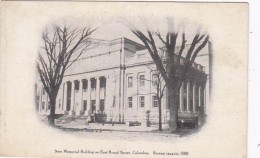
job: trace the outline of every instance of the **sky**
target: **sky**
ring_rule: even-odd
[[[121,23],[114,20],[113,21],[106,23],[99,27],[93,34],[93,38],[109,40],[111,40],[124,37],[131,39],[135,41],[136,41],[140,40],[132,33],[128,27]]]
[[[141,44],[142,44],[141,40],[134,35],[130,30],[130,27],[135,27],[139,29],[144,32],[148,29],[152,30],[153,31],[157,31],[161,33],[163,38],[164,36],[165,38],[166,32],[169,28],[173,30],[175,31],[182,32],[184,31],[186,34],[187,43],[191,43],[193,37],[194,37],[195,33],[199,32],[206,33],[205,28],[201,27],[200,25],[190,21],[187,19],[181,19],[181,20],[171,18],[172,22],[169,27],[169,26],[168,22],[169,18],[161,19],[149,19],[142,17],[137,18],[133,20],[133,19],[122,18],[118,17],[119,18],[113,18],[99,19],[95,21],[97,22],[93,22],[93,26],[98,27],[98,28],[92,35],[93,39],[94,38],[106,40],[111,40],[124,37],[128,38]],[[178,40],[179,46],[181,42],[181,35],[179,35]]]

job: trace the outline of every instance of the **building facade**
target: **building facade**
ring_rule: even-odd
[[[132,122],[130,121],[144,122],[148,119],[153,122],[158,122],[158,100],[155,94],[156,92],[156,77],[148,66],[155,66],[146,48],[142,45],[126,38],[121,38],[112,41],[96,40],[86,53],[81,56],[67,71],[63,79],[63,83],[60,87],[56,101],[56,113],[71,116],[79,116],[77,115],[91,116],[99,114],[104,115],[106,121],[117,122]],[[209,76],[210,72],[209,65],[209,48],[205,48],[203,51],[205,55],[198,56],[197,63],[193,63],[191,72],[190,73],[180,89],[178,102],[179,106],[179,121],[195,120],[199,115],[206,113],[206,106],[209,102]],[[47,96],[40,81],[36,84],[36,92],[37,112],[41,115],[48,115],[50,111],[48,96]],[[167,106],[167,90],[166,88],[162,101],[162,122],[166,123],[169,118],[169,110]],[[201,61],[202,64],[197,64]]]

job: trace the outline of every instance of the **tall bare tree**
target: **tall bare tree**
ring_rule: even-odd
[[[152,83],[156,88],[156,92],[154,93],[158,102],[158,107],[159,121],[158,119],[159,123],[159,131],[162,131],[162,99],[164,95],[164,90],[165,92],[166,85],[159,71],[155,68],[151,66],[147,67],[151,70],[152,76],[152,80],[150,80]],[[163,60],[162,58],[161,60]]]
[[[54,26],[50,29],[46,29],[42,34],[43,45],[39,52],[37,64],[37,68],[41,81],[43,85],[44,89],[48,95],[50,103],[50,114],[48,120],[50,125],[54,125],[55,117],[55,107],[57,95],[64,76],[65,71],[77,60],[88,47],[91,43],[90,35],[97,29],[86,28],[80,29],[69,26]]]
[[[176,47],[177,43],[177,39],[179,35],[179,32],[169,31],[173,29],[170,27],[164,38],[160,32],[153,32],[148,29],[147,31],[143,32],[136,28],[131,28],[131,30],[143,43],[147,49],[156,66],[165,82],[168,92],[168,99],[170,114],[169,126],[171,132],[175,132],[177,130],[178,112],[178,92],[183,82],[187,77],[195,60],[199,52],[205,47],[209,40],[209,35],[197,33],[194,37],[188,50],[186,53],[185,57],[183,57],[185,53],[184,52],[186,46],[186,42],[187,42],[185,33],[181,33],[181,45],[179,50],[177,51]],[[161,59],[159,53],[159,49],[162,48],[158,46],[155,41],[155,38],[159,38],[162,43],[166,53],[166,66],[162,65],[165,63]]]

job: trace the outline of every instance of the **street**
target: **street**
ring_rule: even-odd
[[[184,136],[188,136],[194,133],[198,132],[198,129],[184,129],[180,130],[176,133],[169,133],[169,131],[165,131],[165,130],[161,132],[157,131],[129,131],[117,130],[97,129],[91,129],[83,128],[79,129],[71,128],[63,128],[60,130],[62,130],[67,133],[81,137],[88,138],[102,139],[117,140],[123,140],[134,141],[138,140],[145,141],[157,141],[171,142],[179,138]]]

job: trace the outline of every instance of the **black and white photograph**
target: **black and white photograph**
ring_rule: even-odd
[[[96,131],[114,133],[113,131],[134,131],[129,135],[130,139],[139,132],[149,132],[149,138],[159,133],[176,133],[181,136],[193,132],[201,127],[205,121],[207,115],[206,110],[210,104],[209,99],[211,79],[211,70],[210,66],[212,46],[209,33],[201,28],[204,26],[195,26],[186,21],[181,25],[171,17],[166,17],[159,25],[166,25],[165,30],[153,31],[143,22],[144,27],[143,31],[134,24],[127,23],[116,18],[108,20],[100,26],[77,28],[77,25],[68,23],[61,25],[52,24],[41,33],[42,42],[37,60],[37,77],[40,81],[35,84],[36,100],[36,109],[42,120],[53,126],[66,130],[91,132]],[[104,34],[111,39],[99,39],[98,37],[104,37]],[[190,24],[194,30],[188,28]],[[95,39],[95,34],[100,35]],[[135,37],[136,41],[129,38]],[[119,37],[123,34],[127,37]],[[141,20],[145,18],[137,17]],[[150,26],[155,24],[151,22]],[[172,134],[166,136],[172,137]],[[141,21],[138,26],[142,25]]]

